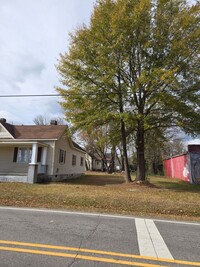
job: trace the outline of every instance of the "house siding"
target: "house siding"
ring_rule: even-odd
[[[58,141],[57,141],[55,149],[54,169],[54,174],[72,174],[77,175],[77,174],[81,175],[85,170],[85,153],[77,150],[71,147],[68,140],[64,137],[63,137]],[[59,163],[60,150],[62,150],[66,151],[65,163]],[[76,157],[76,165],[73,166],[72,163],[72,155],[75,155]],[[83,157],[83,166],[81,166],[81,157]]]
[[[6,131],[3,126],[0,125],[0,139],[12,138],[11,134]]]
[[[0,174],[10,174],[8,175],[16,174],[20,174],[27,175],[28,169],[28,163],[21,163],[13,162],[14,149],[13,145],[12,147],[0,147]]]
[[[55,182],[74,178],[79,177],[84,174],[85,170],[85,153],[77,150],[73,148],[70,144],[68,139],[64,136],[57,141],[55,142],[44,142],[49,144],[48,149],[47,166],[47,174],[45,175],[40,175],[39,173],[38,177],[37,182]],[[65,163],[59,163],[60,154],[60,150],[64,150],[66,152],[65,159]],[[74,167],[72,164],[72,155],[76,155],[76,164]],[[83,157],[83,166],[81,166],[81,157]]]

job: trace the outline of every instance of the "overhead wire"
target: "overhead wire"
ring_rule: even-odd
[[[27,97],[57,97],[70,96],[74,96],[72,95],[76,96],[83,95],[88,96],[86,95],[91,96],[100,95],[104,95],[107,93],[66,93],[64,94],[22,94],[24,95],[20,94],[14,94],[0,95],[0,98],[7,98],[22,97],[20,98]],[[109,92],[109,94],[118,94],[114,92],[113,92]]]

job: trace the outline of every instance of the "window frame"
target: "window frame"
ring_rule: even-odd
[[[73,154],[72,157],[72,166],[76,166],[76,164],[77,156]]]
[[[59,163],[61,164],[65,164],[66,158],[66,151],[62,149],[60,149],[59,156]]]
[[[32,152],[32,148],[26,147],[15,147],[14,149],[13,162],[19,163],[22,164],[26,164],[31,162]]]
[[[84,166],[84,157],[81,156],[80,159],[80,166]]]

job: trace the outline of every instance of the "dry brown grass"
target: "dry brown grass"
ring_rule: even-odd
[[[151,186],[146,185],[128,184],[124,183],[121,175],[110,175],[98,173],[91,173],[78,179],[60,183],[40,184],[34,184],[34,185],[18,183],[0,183],[0,205],[7,206],[48,208],[73,210],[119,214],[124,214],[138,216],[150,216],[156,218],[167,218],[172,219],[200,221],[200,185],[195,186],[178,180],[159,177],[150,177]]]

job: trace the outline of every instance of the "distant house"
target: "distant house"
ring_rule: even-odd
[[[105,157],[103,159],[97,154],[93,155],[89,154],[86,154],[86,169],[92,171],[107,171],[110,166],[111,166],[112,162],[112,157],[111,153],[106,153]],[[113,163],[114,165],[113,167],[114,171],[120,171],[121,169],[121,165],[115,154]]]
[[[50,125],[12,125],[7,123],[5,119],[0,119],[0,181],[13,181],[18,182],[33,183],[49,181],[59,181],[80,176],[85,172],[85,152],[79,145],[72,141],[67,134],[67,125],[57,125],[56,120]]]
[[[183,154],[174,156],[166,159],[164,161],[165,175],[169,177],[176,178],[186,181],[187,181],[193,184],[200,184],[200,145],[188,145],[188,152]]]

